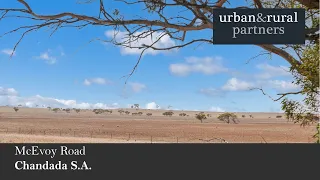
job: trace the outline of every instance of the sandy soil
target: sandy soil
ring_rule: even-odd
[[[88,110],[79,113],[73,112],[70,113],[62,112],[55,113],[47,109],[33,108],[22,108],[16,113],[11,107],[0,107],[0,142],[19,143],[30,143],[34,142],[41,143],[51,142],[56,143],[77,143],[81,142],[86,143],[207,143],[212,142],[217,143],[224,142],[222,139],[230,143],[304,143],[313,142],[312,136],[315,132],[315,126],[311,126],[303,128],[296,124],[289,122],[283,118],[277,118],[275,117],[282,114],[274,113],[236,113],[240,119],[240,124],[226,124],[218,121],[217,117],[219,113],[208,112],[212,117],[201,123],[193,117],[197,112],[184,111],[190,117],[180,117],[177,115],[183,111],[173,111],[175,114],[171,117],[164,117],[161,110],[143,110],[127,109],[131,112],[144,112],[143,116],[121,115],[114,109],[112,114],[105,114],[97,115]],[[152,113],[152,117],[147,117],[145,113]],[[242,115],[247,116],[242,119]],[[254,118],[249,118],[250,114]]]

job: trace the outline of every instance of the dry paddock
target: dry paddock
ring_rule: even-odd
[[[110,115],[105,114],[101,115],[97,115],[89,111],[77,113],[67,113],[63,112],[55,113],[46,109],[35,109],[21,108],[17,113],[8,107],[0,107],[0,142],[18,143],[21,142],[27,143],[34,142],[46,143],[47,142],[76,143],[82,142],[93,143],[211,143],[218,143],[222,142],[235,143],[309,143],[313,142],[312,136],[315,132],[315,126],[311,126],[303,128],[296,124],[289,122],[282,118],[276,118],[277,113],[241,113],[246,114],[246,118],[242,118],[239,113],[240,124],[227,124],[219,122],[216,118],[218,113],[212,113],[212,118],[201,123],[194,118],[194,112],[186,112],[190,117],[180,117],[176,115],[181,112],[175,112],[174,117],[162,117],[162,112],[153,110],[139,110],[145,113],[152,112],[153,116],[150,117],[144,116],[119,115],[116,111]],[[247,118],[252,114],[254,118]],[[133,112],[137,110],[130,110]]]

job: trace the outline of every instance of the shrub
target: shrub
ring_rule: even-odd
[[[220,114],[218,117],[219,120],[222,121],[223,121],[229,124],[231,121],[236,124],[240,121],[238,120],[236,115],[233,113],[222,113],[224,114]]]
[[[56,113],[61,110],[59,108],[55,108],[51,110],[54,111]]]
[[[117,111],[122,115],[125,111],[121,109],[119,110]]]
[[[17,107],[15,107],[13,108],[15,112],[19,111],[19,108]]]
[[[202,112],[201,111],[198,115],[197,113],[195,117],[197,117],[195,118],[201,121],[201,124],[205,118],[206,120],[207,118],[208,113],[207,115]]]
[[[171,112],[164,112],[163,115],[166,116],[172,116],[174,113],[170,111]]]

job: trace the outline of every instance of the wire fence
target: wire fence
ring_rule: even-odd
[[[175,135],[167,136],[159,136],[151,135],[147,133],[139,132],[125,132],[108,130],[100,129],[87,130],[69,129],[50,129],[16,128],[0,128],[0,133],[5,134],[14,134],[29,135],[48,136],[59,137],[90,138],[103,139],[106,141],[110,140],[113,142],[118,140],[122,142],[130,141],[130,142],[165,143],[249,143],[289,143],[288,139],[290,135],[286,133],[283,134],[282,139],[275,141],[270,141],[266,138],[271,135],[256,132],[258,133],[255,135],[245,136],[243,131],[241,135],[235,135],[227,137],[214,137],[211,135],[194,136],[190,136],[186,133],[180,136]],[[314,141],[311,137],[303,141],[303,143],[310,143]]]
[[[162,143],[229,143],[225,139],[217,137],[205,138],[197,138],[174,136],[155,136],[149,135],[145,133],[133,132],[129,133],[125,132],[109,131],[99,129],[88,131],[69,129],[70,130],[60,129],[41,129],[19,128],[0,128],[0,133],[5,134],[16,134],[27,135],[50,136],[67,137],[90,138],[100,138],[108,140],[109,139],[114,140],[139,142]]]

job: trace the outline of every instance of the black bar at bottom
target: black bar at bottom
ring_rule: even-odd
[[[309,179],[319,176],[320,145],[314,144],[0,144],[0,179],[52,179],[58,178],[63,179],[133,179],[192,179],[196,180],[201,179],[228,179],[232,178],[241,179],[284,179]]]

